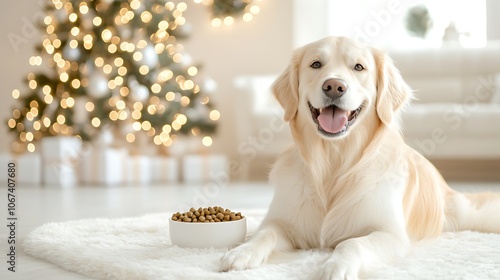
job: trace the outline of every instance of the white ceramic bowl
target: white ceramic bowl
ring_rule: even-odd
[[[223,248],[235,246],[243,242],[245,238],[247,230],[246,218],[242,218],[241,220],[233,221],[206,223],[194,223],[173,221],[170,217],[169,224],[170,237],[172,244],[182,247],[197,248]]]

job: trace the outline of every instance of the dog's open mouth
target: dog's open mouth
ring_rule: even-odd
[[[313,120],[318,126],[318,130],[324,135],[330,137],[335,137],[340,136],[344,134],[348,131],[349,127],[353,125],[363,106],[361,106],[355,110],[351,111],[345,110],[333,105],[318,109],[314,107],[309,103],[308,103],[312,116]]]

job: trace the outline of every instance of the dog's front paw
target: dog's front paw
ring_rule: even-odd
[[[250,244],[243,244],[226,253],[222,258],[221,263],[221,271],[237,270],[241,270],[258,267],[267,260],[267,258],[270,253],[266,248],[260,248],[257,246]]]
[[[326,261],[319,271],[317,277],[314,279],[327,280],[358,280],[358,274],[356,269],[349,265],[341,262],[333,261]]]

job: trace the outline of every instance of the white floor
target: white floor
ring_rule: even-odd
[[[112,218],[143,215],[153,213],[180,211],[186,211],[185,207],[204,205],[218,205],[238,211],[238,209],[262,209],[268,206],[272,198],[273,189],[267,183],[234,183],[227,186],[218,187],[214,184],[208,184],[196,186],[117,186],[113,187],[95,186],[78,187],[65,189],[54,187],[24,186],[18,186],[16,195],[17,201],[16,209],[17,223],[16,243],[22,245],[23,238],[31,231],[42,224],[50,222],[59,222],[85,218],[103,217]],[[22,247],[17,247],[17,260],[15,273],[7,271],[8,264],[4,261],[0,261],[0,279],[89,279],[83,276],[69,272],[49,263],[28,256],[23,253]],[[5,251],[8,247],[7,240],[7,192],[6,188],[0,188],[0,218],[4,221],[0,229],[0,252],[4,257],[0,260],[6,260]],[[495,183],[451,183],[452,188],[462,191],[495,191],[500,192],[500,182]]]

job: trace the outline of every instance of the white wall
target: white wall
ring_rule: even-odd
[[[486,0],[487,14],[486,18],[487,22],[487,34],[488,40],[500,40],[500,18],[499,14],[500,10],[500,1],[496,0]]]
[[[239,124],[234,121],[234,105],[238,100],[238,92],[233,85],[234,77],[241,75],[258,74],[277,74],[285,68],[291,53],[292,45],[292,6],[290,0],[266,0],[261,2],[261,11],[251,22],[246,23],[239,19],[231,26],[224,26],[217,28],[213,28],[210,23],[209,10],[205,7],[187,0],[188,8],[185,14],[187,21],[194,27],[190,38],[184,42],[186,52],[192,56],[194,61],[203,65],[202,74],[209,76],[216,80],[218,84],[218,91],[213,98],[222,116],[220,120],[219,135],[214,140],[214,150],[227,153],[232,157],[236,157],[235,128]],[[39,37],[32,34],[31,25],[33,17],[40,16],[42,1],[21,0],[23,1],[6,1],[0,12],[0,21],[1,47],[0,58],[2,62],[0,69],[0,84],[2,88],[0,95],[0,153],[8,150],[12,138],[7,133],[5,119],[10,116],[13,102],[11,95],[13,88],[26,88],[23,80],[30,71],[29,58],[35,54],[34,45],[39,42]],[[18,35],[24,40],[17,48],[13,47],[8,38],[9,33]]]

